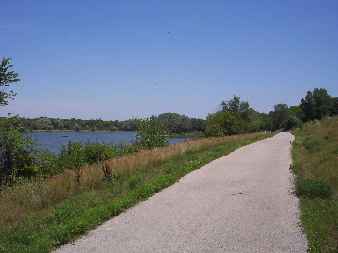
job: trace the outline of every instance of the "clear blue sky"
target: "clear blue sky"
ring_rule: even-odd
[[[268,111],[277,103],[297,104],[307,90],[317,87],[326,87],[333,96],[338,96],[338,0],[298,0],[264,1],[186,0],[156,1],[102,0],[98,1],[70,0],[1,0],[0,22],[0,57],[7,56],[12,57],[15,68],[23,80],[18,87],[18,96],[9,106],[1,109],[0,116],[10,112],[30,117],[38,116],[119,119],[145,116],[171,111],[204,118],[208,113],[215,111],[220,102],[236,94],[260,111]]]

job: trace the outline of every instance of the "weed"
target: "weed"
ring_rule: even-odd
[[[324,182],[318,181],[316,180],[302,179],[297,181],[296,190],[298,196],[302,196],[310,198],[317,198],[315,197],[324,198],[329,198],[332,194],[332,190],[330,186]]]
[[[301,219],[308,240],[309,252],[314,253],[326,253],[337,252],[338,246],[338,201],[337,197],[338,187],[338,161],[337,157],[338,143],[338,117],[318,121],[306,123],[302,128],[295,131],[296,140],[293,144],[293,169],[296,175],[296,189],[297,193],[300,197]]]

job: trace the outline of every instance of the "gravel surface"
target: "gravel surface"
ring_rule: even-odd
[[[139,253],[174,252],[199,252],[203,253],[230,252],[250,253],[257,252],[306,252],[307,246],[306,239],[299,226],[299,217],[298,200],[293,193],[292,175],[289,168],[291,162],[290,149],[293,136],[288,133],[281,133],[273,137],[241,148],[227,156],[222,157],[187,175],[175,184],[100,226],[72,244],[65,245],[58,249],[56,253],[85,252]]]

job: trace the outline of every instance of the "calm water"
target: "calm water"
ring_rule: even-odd
[[[54,153],[59,153],[63,145],[66,145],[69,141],[73,142],[90,143],[120,144],[125,144],[134,143],[136,136],[136,132],[126,131],[117,131],[113,132],[34,132],[31,134],[34,142],[42,149],[46,149]],[[171,138],[168,143],[172,144],[184,141],[187,138]]]

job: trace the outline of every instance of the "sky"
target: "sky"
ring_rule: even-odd
[[[195,117],[204,117],[209,113],[216,111],[221,101],[230,99],[234,95],[238,95],[258,111],[267,112],[277,103],[297,104],[307,91],[317,87],[327,88],[331,95],[338,96],[338,0],[284,0],[278,1],[262,0],[258,1],[192,0],[148,1],[114,0],[57,0],[1,0],[0,31],[0,57],[11,57],[15,68],[22,80],[16,87],[18,95],[9,105],[0,109],[1,116],[11,113],[27,117],[43,116],[69,118],[73,117],[86,119],[99,118],[110,120],[144,117],[165,112],[176,112]]]

